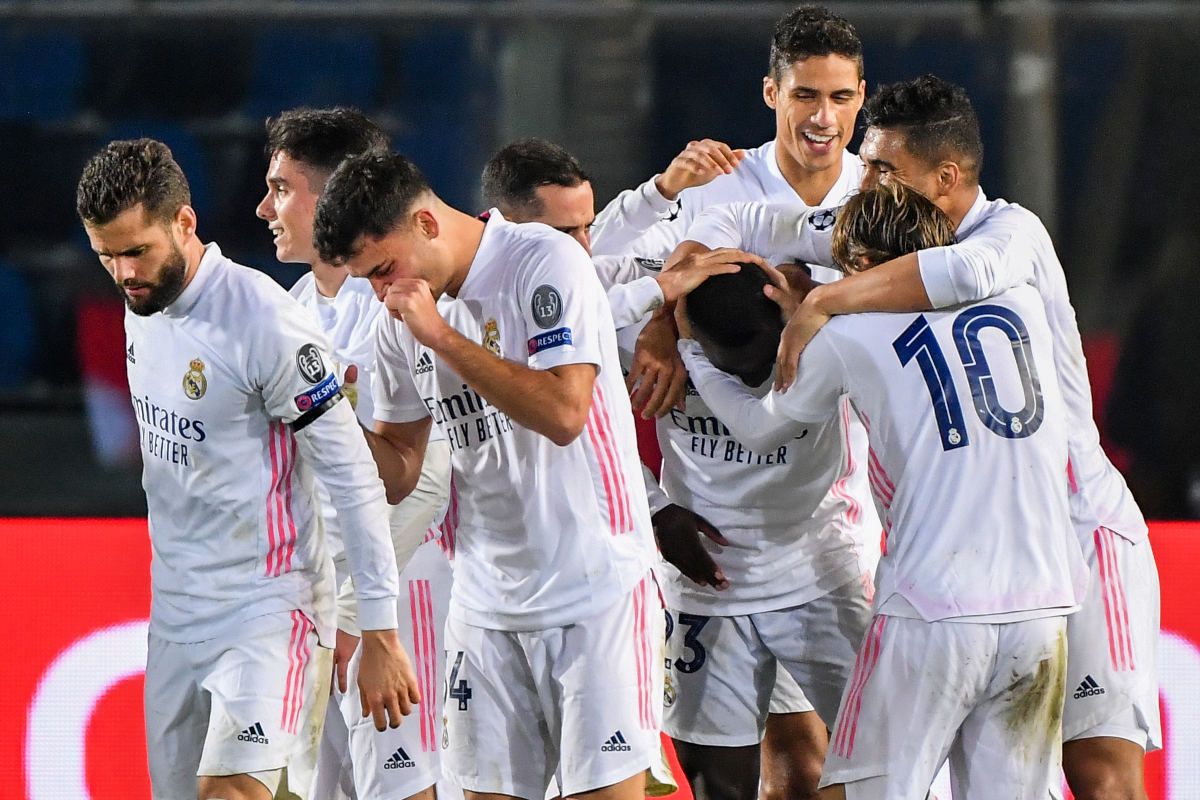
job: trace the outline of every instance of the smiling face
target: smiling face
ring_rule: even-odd
[[[95,225],[85,222],[85,229],[93,250],[116,284],[127,305],[136,315],[147,316],[161,311],[178,297],[189,279],[186,258],[181,245],[195,230],[195,214],[189,206],[184,206],[170,223],[150,219],[141,204],[125,210],[107,224]]]
[[[907,146],[905,131],[900,128],[883,128],[872,126],[866,131],[859,154],[865,165],[861,186],[865,190],[881,183],[899,182],[914,189],[946,211],[950,202],[947,196],[948,192],[941,164],[931,164],[913,154]]]
[[[277,258],[280,262],[314,264],[318,259],[313,243],[313,224],[316,206],[321,191],[328,176],[321,170],[294,159],[282,151],[277,151],[271,160],[266,177],[267,189],[265,196],[256,208],[256,215],[267,222],[273,237]]]
[[[866,83],[861,79],[858,61],[838,55],[809,56],[783,69],[778,79],[769,76],[764,79],[764,100],[776,113],[776,138],[780,146],[780,158],[786,158],[804,171],[817,172],[838,167],[843,152],[853,135],[855,121],[864,101]]]

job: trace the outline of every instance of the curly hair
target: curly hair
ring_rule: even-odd
[[[857,63],[859,80],[863,78],[863,47],[854,26],[845,19],[831,13],[823,7],[812,5],[801,5],[785,15],[776,24],[771,43],[769,62],[769,76],[778,83],[787,68],[797,62],[813,56],[838,55]]]
[[[983,162],[983,149],[978,118],[968,96],[963,88],[930,74],[915,79],[881,86],[864,104],[863,115],[866,126],[887,129],[898,129],[904,133],[907,151],[931,166],[947,160],[955,161],[969,179],[977,183]]]
[[[111,141],[87,162],[77,185],[76,210],[81,220],[90,225],[105,225],[127,210],[142,204],[149,219],[165,223],[170,222],[184,205],[191,205],[189,182],[166,144],[153,139],[143,139]]]
[[[314,222],[314,243],[321,259],[326,263],[340,264],[355,254],[355,245],[362,236],[381,237],[398,228],[409,210],[420,196],[431,190],[427,181],[417,166],[403,155],[382,151],[368,151],[344,160],[332,173],[318,202]]]

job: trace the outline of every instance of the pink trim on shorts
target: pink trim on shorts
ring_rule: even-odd
[[[652,700],[652,688],[651,672],[653,664],[647,631],[647,611],[646,582],[644,578],[634,589],[632,595],[634,619],[634,652],[638,691],[639,723],[643,730],[653,730],[658,728]]]
[[[859,651],[849,687],[831,744],[834,752],[843,758],[850,758],[853,752],[864,690],[879,660],[883,633],[888,618],[883,615],[877,615],[868,630]]]
[[[291,612],[293,626],[288,648],[289,669],[286,680],[280,726],[287,733],[295,734],[304,700],[304,689],[306,678],[306,666],[311,656],[311,648],[307,637],[315,628],[305,615],[296,609]]]
[[[1113,547],[1115,534],[1104,526],[1094,530],[1094,539],[1097,555],[1111,659],[1113,668],[1118,671],[1132,671],[1135,667],[1127,603],[1119,566]]]
[[[1066,471],[1069,491],[1072,495],[1077,493],[1079,490],[1077,481],[1075,476],[1071,459],[1068,456]]]

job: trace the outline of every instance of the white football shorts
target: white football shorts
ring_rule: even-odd
[[[1134,544],[1104,527],[1097,528],[1083,548],[1091,571],[1088,593],[1080,611],[1068,617],[1068,665],[1063,727],[1065,741],[1105,736],[1124,738],[1150,751],[1160,749],[1162,741],[1158,684],[1155,661],[1160,627],[1160,598],[1158,573],[1149,541]]]
[[[674,699],[665,709],[664,729],[672,738],[701,745],[732,747],[755,745],[761,741],[768,713],[816,710],[828,726],[833,722],[841,695],[853,668],[857,648],[872,614],[862,581],[855,579],[801,606],[741,616],[719,617],[672,611],[667,640],[669,686],[674,688]]]
[[[264,615],[242,624],[229,635],[198,643],[175,643],[150,635],[145,683],[145,717],[152,795],[157,800],[177,800],[197,797],[197,776],[254,775],[274,793],[286,774],[287,789],[303,800],[308,797],[329,690],[333,651],[320,646],[313,623],[300,611]]]
[[[877,615],[869,627],[840,707],[825,761],[821,786],[844,784],[847,800],[924,800],[941,766],[949,759],[953,796],[978,800],[1048,797],[1061,779],[1061,716],[1067,656],[1066,617],[1057,616],[1007,623],[928,622],[918,619]]]
[[[451,618],[446,629],[446,743],[443,765],[450,778],[467,790],[541,799],[554,779],[565,797],[591,791],[625,780],[649,768],[660,755],[661,685],[654,641],[663,616],[654,580],[647,576],[619,605],[572,625],[533,631],[502,631],[479,628]]]

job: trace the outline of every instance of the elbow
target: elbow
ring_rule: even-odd
[[[412,479],[384,481],[385,496],[387,504],[391,506],[397,505],[410,495],[415,488],[417,481],[417,476]]]
[[[586,410],[581,412],[573,410],[569,413],[559,414],[556,418],[547,421],[546,430],[542,431],[554,444],[560,447],[570,446],[583,432],[586,425],[588,414]]]

